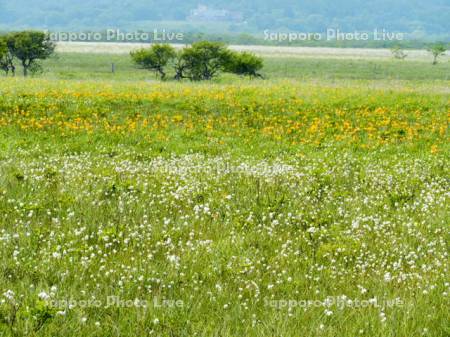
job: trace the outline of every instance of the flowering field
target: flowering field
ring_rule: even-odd
[[[232,85],[154,84],[142,82],[86,82],[6,79],[0,85],[0,336],[381,336],[448,336],[449,277],[450,169],[448,129],[450,107],[448,92],[410,87],[372,89],[357,83],[335,86],[290,81],[240,82]]]

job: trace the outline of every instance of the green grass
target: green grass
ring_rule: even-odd
[[[289,78],[294,79],[315,79],[334,80],[345,79],[378,80],[450,80],[450,62],[443,62],[433,66],[430,62],[419,61],[377,60],[325,59],[301,58],[271,58],[265,58],[265,66],[262,73],[269,79]],[[156,79],[153,73],[138,69],[132,64],[131,59],[128,55],[61,54],[43,62],[45,72],[42,76],[48,78],[69,79],[148,80]],[[232,81],[236,80],[235,76],[225,75],[221,77]],[[115,63],[116,73],[111,73],[112,63]]]
[[[431,63],[418,61],[380,60],[376,60],[324,59],[315,59],[307,58],[303,59],[293,58],[282,59],[276,58],[274,59],[266,59],[266,67],[265,71],[270,78],[277,78],[324,79],[328,80],[341,79],[378,80],[386,79],[401,80],[450,80],[450,63],[446,62],[433,66]]]
[[[285,77],[281,60],[268,59],[266,71],[273,80],[249,81],[226,76],[213,83],[148,82],[152,76],[133,68],[126,56],[63,55],[48,62],[42,79],[0,79],[0,336],[175,336],[180,337],[295,336],[344,337],[448,336],[449,281],[448,276],[450,143],[448,137],[449,85],[438,69],[448,70],[448,64],[435,67],[406,61],[397,69],[391,61],[285,60],[291,71]],[[372,64],[402,75],[392,86],[387,76],[373,82]],[[110,60],[116,62],[117,74],[108,74]]]

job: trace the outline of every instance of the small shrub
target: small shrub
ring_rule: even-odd
[[[151,48],[147,49],[141,49],[130,53],[134,62],[143,69],[147,69],[155,72],[159,75],[161,79],[165,79],[166,75],[165,68],[171,59],[173,59],[176,55],[174,48],[167,44],[154,44]]]
[[[234,53],[230,61],[227,66],[227,71],[238,75],[254,77],[258,77],[262,78],[262,75],[257,72],[263,68],[263,62],[262,58],[250,53],[246,52],[241,53]]]

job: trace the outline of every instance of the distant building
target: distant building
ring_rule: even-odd
[[[207,21],[238,22],[243,22],[243,17],[242,13],[229,11],[224,9],[214,9],[204,5],[199,5],[197,8],[190,11],[190,15],[188,16],[188,20],[193,21]]]

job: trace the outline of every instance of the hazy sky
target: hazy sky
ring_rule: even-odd
[[[229,32],[243,32],[260,33],[265,29],[299,31],[323,31],[329,28],[338,28],[347,31],[362,30],[369,31],[376,28],[425,35],[430,34],[446,36],[450,35],[450,0],[379,0],[375,2],[359,0],[317,0],[313,1],[275,0],[244,1],[234,0],[225,1],[219,0],[169,0],[165,1],[145,0],[122,1],[118,0],[0,0],[0,29],[40,28],[73,30],[114,28],[135,29],[166,28],[170,30],[187,30]]]

